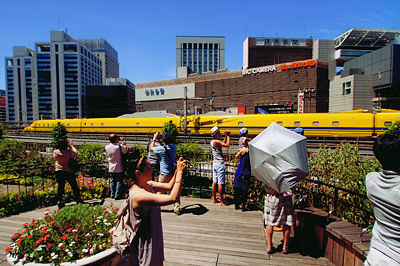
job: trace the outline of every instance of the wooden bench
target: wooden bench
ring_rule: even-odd
[[[362,229],[350,223],[321,210],[313,207],[307,207],[307,208],[295,210],[295,239],[297,244],[300,245],[300,251],[303,255],[320,256],[324,256],[336,265],[344,265],[348,266],[357,265],[363,265],[369,250],[371,233],[362,234]]]

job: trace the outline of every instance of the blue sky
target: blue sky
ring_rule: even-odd
[[[243,58],[242,53],[245,37],[283,37],[302,38],[312,36],[316,39],[333,39],[352,28],[400,29],[400,0],[331,1],[317,0],[290,1],[280,0],[271,1],[251,0],[241,1],[213,0],[191,1],[153,0],[141,1],[113,0],[67,0],[0,0],[0,89],[5,89],[5,80],[4,57],[13,55],[13,46],[25,46],[33,50],[35,42],[50,42],[50,31],[62,29],[75,39],[94,39],[103,38],[109,42],[118,53],[120,66],[120,76],[128,79],[135,84],[142,82],[175,78],[176,60],[175,39],[176,35],[191,36],[225,36],[225,67],[232,71],[241,69]]]

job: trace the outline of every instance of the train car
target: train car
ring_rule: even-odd
[[[239,130],[243,127],[249,128],[250,134],[255,135],[261,132],[273,122],[292,130],[298,127],[302,127],[306,136],[347,137],[369,137],[381,134],[387,130],[396,120],[400,120],[400,111],[383,110],[379,113],[364,112],[362,109],[348,112],[337,113],[271,114],[235,115],[223,112],[212,112],[205,115],[191,116],[187,116],[187,132],[198,134],[209,134],[212,127],[216,126],[220,127],[222,131],[229,127],[233,134],[239,134]],[[124,133],[152,133],[157,131],[161,131],[165,123],[174,123],[184,133],[184,118],[179,116],[163,114],[156,117],[142,113],[135,114],[115,118],[71,119],[37,120],[24,130],[29,131],[51,131],[53,126],[59,123],[64,124],[68,132],[84,132],[109,133],[113,132]]]

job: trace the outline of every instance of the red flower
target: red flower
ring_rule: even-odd
[[[50,248],[52,246],[51,243],[48,243],[47,246],[47,248]]]
[[[50,224],[52,226],[56,224],[56,222],[55,221],[51,221]]]
[[[25,238],[20,238],[17,242],[17,244],[20,244],[24,239]]]
[[[24,223],[23,226],[25,227],[29,225],[29,223]]]
[[[73,229],[74,228],[70,228],[65,231],[68,232],[68,233],[72,231]]]
[[[33,242],[33,245],[36,245],[36,242]]]
[[[64,244],[60,247],[63,248],[65,247],[65,244]]]
[[[63,237],[62,235],[62,240],[64,240],[68,238],[67,234],[66,236],[65,234]]]
[[[105,208],[104,213],[108,213],[108,210],[106,209]]]
[[[32,228],[35,224],[33,221],[31,224]]]
[[[21,233],[26,233],[27,231],[25,228],[24,231],[23,229]]]
[[[7,253],[11,252],[12,250],[9,246],[6,250]]]
[[[75,236],[76,237],[80,236],[79,235],[78,232]]]
[[[43,234],[46,234],[47,232],[45,228],[42,228],[41,231]]]
[[[32,235],[29,235],[28,238],[32,238]]]

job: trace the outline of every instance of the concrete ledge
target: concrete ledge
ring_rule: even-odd
[[[346,221],[342,221],[340,218],[331,215],[319,209],[312,207],[307,207],[309,208],[295,210],[296,237],[306,235],[310,239],[315,239],[317,242],[320,254],[328,259],[336,265],[358,265],[363,265],[369,250],[371,235],[370,233],[366,233],[360,239],[360,236],[362,229]],[[304,244],[301,239],[299,244]]]

